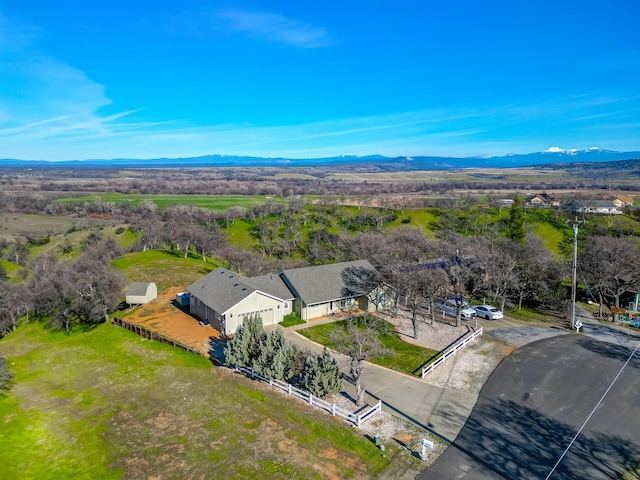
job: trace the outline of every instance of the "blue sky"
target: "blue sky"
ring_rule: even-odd
[[[61,160],[66,159],[180,157],[217,154],[304,158],[349,154],[485,156],[542,151],[550,148],[640,150],[640,1],[574,1],[398,1],[322,0],[250,2],[111,0],[105,2],[22,0],[0,0],[0,158]]]

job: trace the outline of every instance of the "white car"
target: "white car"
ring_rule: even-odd
[[[444,312],[447,315],[454,317],[456,317],[457,313],[457,307],[455,299],[449,299],[447,300],[439,300],[434,303],[436,311]],[[473,308],[469,308],[467,300],[463,300],[462,304],[461,315],[462,320],[468,320],[476,317],[476,312]]]
[[[478,317],[483,318],[490,320],[501,319],[503,318],[503,312],[494,307],[490,305],[480,305],[473,307]]]

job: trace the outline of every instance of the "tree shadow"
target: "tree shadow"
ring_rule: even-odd
[[[631,353],[628,348],[583,336],[567,335],[537,342],[519,350],[499,366],[481,392],[473,411],[456,439],[431,468],[421,474],[420,479],[448,478],[456,468],[469,468],[468,479],[544,479],[552,470],[584,421],[589,420],[550,478],[554,480],[639,478],[640,470],[640,406],[637,401],[638,362],[634,361],[609,391],[607,387]],[[603,403],[596,402],[606,390],[607,395]],[[600,355],[608,361],[597,361]]]
[[[626,362],[633,350],[625,346],[595,339],[586,336],[584,337],[580,337],[576,342],[576,344],[591,352],[596,353],[604,357]],[[635,341],[640,341],[637,337]]]
[[[543,415],[534,410],[511,401],[496,400],[490,404],[481,405],[468,420],[458,438],[451,446],[472,459],[492,478],[525,479],[545,479],[577,431],[568,425]],[[637,468],[640,455],[640,443],[617,436],[594,432],[583,431],[551,478],[555,480],[624,478],[625,474]]]

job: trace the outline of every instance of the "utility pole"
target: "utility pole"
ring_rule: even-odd
[[[576,328],[576,304],[577,282],[577,265],[578,227],[579,223],[585,223],[585,220],[579,221],[576,213],[573,223],[566,219],[565,223],[572,223],[573,241],[574,239],[573,246],[572,285],[571,304],[571,329]]]
[[[578,227],[578,221],[577,215],[574,222],[572,225],[572,229],[574,238],[573,253],[572,285],[572,300],[571,323],[571,329],[574,329],[576,326],[576,302],[577,280],[577,249]]]

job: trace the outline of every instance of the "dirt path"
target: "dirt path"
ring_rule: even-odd
[[[184,287],[171,287],[161,292],[154,301],[136,308],[132,313],[124,318],[128,322],[139,325],[198,350],[207,356],[209,351],[209,343],[212,337],[219,338],[219,332],[208,325],[203,325],[195,318],[184,312],[173,303],[177,293],[184,291]]]

